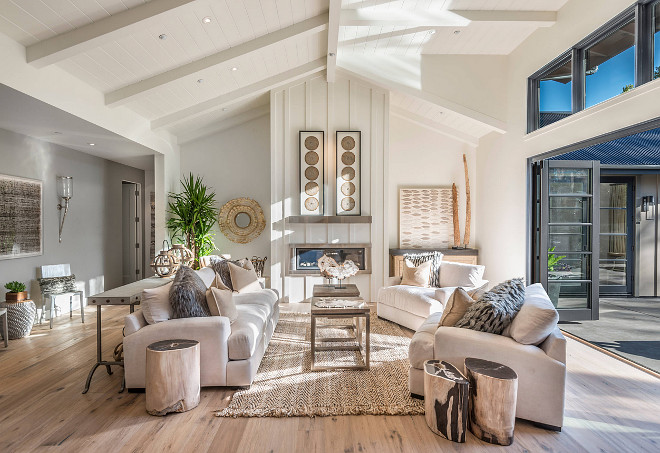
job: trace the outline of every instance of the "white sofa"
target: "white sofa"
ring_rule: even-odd
[[[493,361],[506,365],[513,369],[518,375],[518,388],[516,417],[529,420],[547,429],[561,430],[563,419],[566,373],[566,341],[556,324],[553,331],[538,346],[521,344],[509,336],[486,333],[463,328],[449,327],[438,327],[442,313],[434,313],[428,317],[413,337],[409,349],[409,388],[412,395],[424,396],[424,379],[423,364],[425,360],[435,359],[447,361],[463,372],[465,358],[472,357]]]
[[[154,324],[148,324],[140,310],[125,317],[124,338],[124,362],[126,387],[130,390],[144,389],[145,382],[146,347],[153,342],[180,338],[200,341],[200,377],[202,386],[250,386],[279,319],[279,306],[277,293],[268,289],[258,291],[246,293],[234,293],[234,299],[239,316],[231,325],[228,318],[223,316],[172,319]],[[214,273],[209,267],[198,271],[208,288],[212,280],[207,274]]]
[[[386,319],[413,330],[417,330],[430,314],[442,312],[449,298],[457,287],[463,287],[467,292],[487,287],[488,281],[483,279],[485,266],[442,261],[440,265],[439,278],[441,287],[421,287],[405,285],[400,285],[401,277],[389,277],[388,286],[379,290],[377,301],[377,313],[379,317]]]

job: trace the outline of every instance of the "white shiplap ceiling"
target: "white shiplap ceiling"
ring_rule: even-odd
[[[214,124],[230,121],[235,117],[252,118],[268,103],[267,90],[296,77],[329,68],[328,79],[334,76],[335,59],[328,57],[328,49],[338,48],[336,64],[341,67],[342,55],[357,55],[482,54],[508,54],[538,27],[551,25],[555,13],[568,0],[150,0],[0,0],[0,32],[26,47],[27,61],[37,67],[55,64],[104,94],[108,108],[124,105],[150,121],[153,129],[165,129],[185,140],[191,139],[196,131],[209,131]],[[477,121],[436,106],[431,102],[399,93],[392,96],[393,106],[465,135],[477,138],[492,130]]]

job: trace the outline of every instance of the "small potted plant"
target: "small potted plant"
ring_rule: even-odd
[[[26,291],[26,285],[17,281],[13,281],[6,284],[5,283],[5,287],[8,291],[5,296],[6,302],[19,302],[27,299],[28,295]]]

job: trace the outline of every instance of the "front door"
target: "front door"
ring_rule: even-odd
[[[600,291],[601,295],[632,295],[633,289],[633,271],[634,261],[633,257],[634,207],[634,179],[630,177],[602,176],[600,186],[600,244],[599,269]]]

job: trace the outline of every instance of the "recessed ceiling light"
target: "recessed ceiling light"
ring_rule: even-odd
[[[200,84],[204,82],[204,79],[201,78],[197,80],[197,83]]]
[[[159,39],[164,40],[168,37],[167,36],[166,34],[160,34],[159,37]]]
[[[208,24],[212,22],[212,21],[211,17],[207,16],[203,18],[202,21],[204,24]]]
[[[236,67],[232,67],[231,70],[233,71],[237,71],[238,68]]]
[[[92,142],[88,143],[89,146],[95,146],[95,143],[90,143]]]
[[[456,35],[460,34],[461,32],[461,30],[455,30],[453,33]]]

